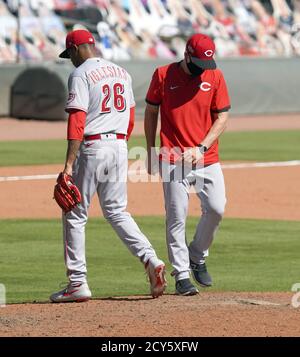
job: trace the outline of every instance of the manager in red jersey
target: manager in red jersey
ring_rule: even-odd
[[[226,202],[224,179],[219,161],[218,148],[218,139],[226,127],[230,102],[226,84],[221,70],[216,68],[216,64],[213,58],[215,51],[215,45],[211,38],[203,34],[195,34],[188,39],[183,61],[157,68],[154,72],[146,98],[145,122],[144,122],[148,156],[148,173],[153,175],[153,151],[155,143],[159,110],[161,119],[161,127],[160,134],[161,148],[159,157],[160,163],[160,172],[162,177],[166,212],[166,228],[169,259],[173,267],[172,274],[175,278],[175,285],[176,293],[180,295],[193,295],[198,293],[198,289],[192,283],[190,279],[191,272],[196,283],[204,287],[212,286],[212,280],[207,270],[205,261],[223,215]],[[201,203],[202,215],[191,243],[187,245],[185,225],[188,211],[189,194],[192,185]]]

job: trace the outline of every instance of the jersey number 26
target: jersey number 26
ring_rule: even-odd
[[[124,85],[120,83],[115,83],[113,86],[112,91],[110,85],[106,84],[102,86],[102,92],[104,96],[101,105],[101,113],[110,113],[112,104],[113,104],[114,108],[119,112],[123,112],[126,108],[126,101],[123,95],[124,93]],[[111,103],[111,98],[113,94],[113,103]]]

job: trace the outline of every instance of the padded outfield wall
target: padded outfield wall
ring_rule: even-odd
[[[231,113],[235,115],[300,113],[300,58],[274,58],[270,59],[254,58],[243,58],[241,59],[229,59],[217,60],[218,65],[223,71],[228,84],[232,103]],[[73,67],[68,63],[64,64],[58,63],[39,63],[41,64],[0,65],[0,116],[29,117],[43,119],[65,119],[64,105],[67,95],[67,78]],[[130,61],[119,63],[132,75],[134,92],[137,105],[137,113],[142,115],[144,108],[144,98],[153,72],[156,67],[167,64],[167,61]]]

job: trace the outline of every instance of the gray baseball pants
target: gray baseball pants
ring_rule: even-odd
[[[161,174],[163,182],[166,216],[166,233],[169,259],[174,269],[172,273],[175,277],[176,281],[190,277],[190,264],[189,259],[198,264],[203,263],[208,255],[208,249],[212,243],[223,215],[226,203],[224,179],[220,164],[218,163],[195,169],[186,169],[182,173],[182,167],[164,162],[161,163]],[[190,191],[192,185],[196,193],[201,202],[202,211],[202,215],[193,238],[189,246],[187,244],[185,227],[188,210]]]
[[[63,214],[63,231],[65,264],[67,269],[67,275],[71,283],[76,282],[86,282],[87,269],[86,267],[85,244],[85,228],[88,217],[88,210],[93,196],[97,192],[101,208],[106,219],[133,255],[139,258],[141,262],[145,264],[149,259],[156,260],[157,256],[149,241],[143,234],[131,216],[126,210],[127,202],[127,177],[128,161],[127,144],[125,140],[118,140],[97,140],[82,144],[80,151],[73,168],[73,178],[82,195],[82,203],[66,215]]]

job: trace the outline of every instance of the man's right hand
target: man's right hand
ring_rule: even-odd
[[[154,175],[158,173],[159,171],[159,158],[154,149],[153,151],[148,152],[146,159],[146,165],[147,173],[150,175]]]

